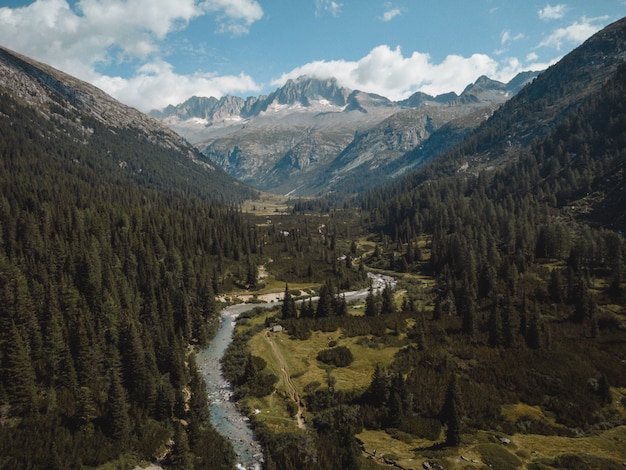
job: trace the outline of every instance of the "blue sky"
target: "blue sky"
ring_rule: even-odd
[[[336,77],[341,85],[401,100],[418,90],[433,94],[459,92],[482,74],[505,82],[522,70],[541,70],[555,62],[598,30],[626,15],[626,0],[568,0],[553,2],[526,0],[229,0],[0,0],[0,44],[49,64],[99,87],[125,103],[146,111],[181,102],[191,96],[254,96],[271,92],[287,80],[304,74],[321,78]]]

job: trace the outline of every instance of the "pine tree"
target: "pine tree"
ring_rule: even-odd
[[[296,318],[297,312],[295,301],[291,295],[288,285],[286,283],[285,288],[283,303],[281,310],[282,315],[282,319]]]
[[[317,307],[316,312],[316,318],[322,318],[327,317],[333,314],[332,304],[333,300],[332,287],[328,282],[322,285],[320,289],[319,298]]]
[[[489,320],[489,345],[493,347],[497,347],[501,346],[503,342],[502,319],[499,310],[496,304],[492,309],[491,314]]]
[[[377,296],[374,293],[373,287],[371,284],[367,296],[365,300],[365,316],[374,317],[379,315],[378,302]]]
[[[309,298],[308,302],[304,301],[302,302],[301,309],[300,318],[314,318],[315,316],[315,309],[312,303],[312,297],[309,297]]]
[[[544,347],[545,343],[543,321],[540,313],[535,313],[531,315],[525,337],[527,346],[532,349],[540,349]]]
[[[345,296],[345,294],[341,294],[341,295],[338,294],[335,298],[334,305],[335,315],[338,316],[346,316],[348,313],[347,304]]]
[[[396,309],[394,301],[393,292],[389,284],[385,284],[381,297],[382,297],[381,314],[392,314],[396,313]]]
[[[464,290],[462,295],[460,297],[460,305],[456,308],[462,315],[462,326],[463,332],[472,338],[476,337],[477,329],[477,316],[475,300],[469,290]]]
[[[193,470],[194,467],[193,462],[193,456],[191,453],[189,445],[189,439],[185,427],[178,421],[175,426],[174,443],[168,460],[172,468],[183,470]]]
[[[389,377],[387,372],[378,364],[375,367],[370,384],[366,392],[364,393],[363,398],[365,402],[376,407],[382,407],[387,401],[389,390]]]
[[[9,401],[19,413],[27,413],[35,410],[37,389],[35,373],[24,342],[20,333],[14,323],[12,323],[6,345],[4,346],[5,354],[3,368],[3,384],[8,393]]]
[[[106,421],[106,426],[109,434],[119,447],[124,448],[128,446],[131,433],[131,423],[128,412],[129,408],[126,391],[123,386],[121,381],[120,374],[112,368],[110,374],[110,387],[107,405]]]
[[[446,426],[446,445],[451,446],[458,446],[461,442],[461,425],[462,415],[459,391],[456,376],[453,374],[449,382],[446,394],[444,405],[442,412],[442,419]]]

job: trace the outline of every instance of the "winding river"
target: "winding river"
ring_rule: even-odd
[[[232,396],[232,388],[228,381],[223,377],[220,360],[231,341],[237,317],[242,313],[257,307],[268,308],[278,306],[280,302],[275,303],[247,304],[238,304],[227,307],[221,311],[222,320],[216,335],[207,348],[198,353],[197,358],[198,367],[206,385],[208,395],[211,418],[211,422],[218,432],[227,438],[233,445],[237,459],[237,469],[261,469],[264,458],[262,448],[249,423],[249,418],[242,414]],[[391,283],[395,288],[395,279],[385,276],[368,274],[375,290],[381,289],[385,283]],[[368,290],[344,293],[347,301],[365,298],[368,294]]]
[[[202,350],[197,356],[198,367],[205,382],[208,394],[211,422],[218,432],[227,438],[232,444],[238,461],[237,468],[241,469],[246,468],[261,469],[263,460],[263,454],[261,446],[257,440],[246,416],[242,414],[232,398],[232,387],[223,376],[220,361],[232,339],[233,332],[238,315],[248,310],[258,307],[270,307],[277,304],[238,304],[223,309],[221,313],[222,319],[219,330],[207,349]]]

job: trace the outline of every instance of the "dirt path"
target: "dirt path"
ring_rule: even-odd
[[[275,343],[267,330],[264,336],[269,344],[280,368],[282,374],[288,390],[287,391],[290,398],[295,402],[298,407],[298,410],[295,417],[296,419],[298,428],[302,429],[306,429],[303,416],[305,409],[304,403],[299,395],[296,387],[291,378],[288,366],[280,349]]]

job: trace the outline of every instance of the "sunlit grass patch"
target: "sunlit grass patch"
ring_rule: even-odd
[[[267,396],[260,398],[252,397],[248,397],[245,402],[246,406],[254,413],[254,420],[264,425],[273,432],[280,432],[295,431],[297,427],[295,420],[289,415],[287,404],[287,399],[275,392]]]
[[[526,450],[538,458],[553,459],[559,455],[568,454],[596,456],[622,462],[626,460],[626,426],[620,426],[595,435],[579,438],[573,438],[558,436],[551,436],[528,434],[517,434],[511,437],[511,441],[518,447]]]
[[[253,215],[270,217],[274,215],[286,213],[288,209],[288,198],[285,196],[276,194],[259,192],[259,198],[255,200],[248,200],[243,202],[242,206],[242,211]]]
[[[506,405],[502,406],[502,414],[504,418],[513,423],[517,422],[521,418],[527,417],[535,421],[539,421],[543,419],[548,419],[541,408],[538,406],[533,406],[522,403]]]
[[[281,373],[281,367],[270,345],[269,340],[279,349],[293,382],[301,395],[305,394],[304,389],[309,383],[318,382],[324,386],[326,385],[329,367],[315,359],[320,351],[328,348],[331,343],[349,348],[354,356],[354,360],[349,366],[340,368],[330,367],[331,373],[335,381],[335,389],[340,390],[363,390],[368,387],[374,370],[377,364],[386,366],[390,364],[400,347],[393,347],[371,348],[357,343],[364,337],[343,338],[340,330],[333,332],[313,332],[310,338],[306,340],[297,340],[289,338],[287,333],[273,333],[264,331],[257,334],[249,341],[249,347],[252,354],[261,357],[266,360],[269,370],[279,378],[278,388],[284,392],[287,388]]]

